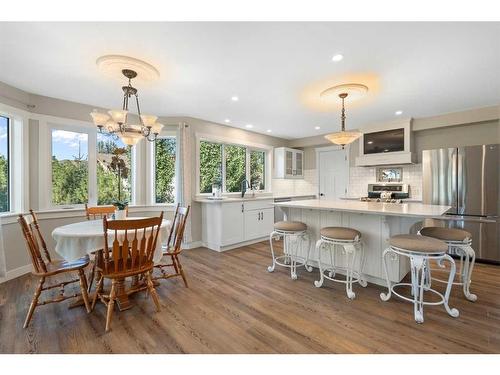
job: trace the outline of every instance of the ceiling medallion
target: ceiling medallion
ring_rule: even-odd
[[[341,122],[341,131],[325,135],[326,139],[333,143],[342,146],[343,149],[344,146],[353,142],[362,136],[362,133],[357,131],[345,131],[345,99],[349,96],[358,99],[365,95],[368,90],[367,86],[360,84],[344,84],[335,86],[323,91],[320,95],[321,97],[335,95],[339,97],[342,101]]]
[[[131,80],[138,76],[136,71],[129,69],[123,69],[122,73],[128,80],[128,85],[122,87],[123,93],[123,104],[122,109],[109,110],[108,114],[99,112],[96,110],[90,113],[94,123],[98,128],[100,133],[111,135],[115,137],[119,137],[126,145],[131,146],[137,144],[140,140],[144,138],[151,142],[156,140],[164,125],[156,122],[158,116],[141,114],[138,96],[138,90],[131,85]],[[133,95],[135,98],[135,102],[139,119],[139,124],[132,124],[126,120],[129,113],[128,108],[129,100]]]
[[[131,57],[120,55],[105,55],[98,58],[96,62],[97,67],[103,72],[109,75],[120,78],[124,69],[135,71],[142,81],[153,81],[159,79],[160,75],[159,71],[152,65],[142,60]]]

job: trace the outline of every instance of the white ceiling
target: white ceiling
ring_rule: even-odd
[[[298,138],[339,130],[339,116],[337,104],[321,102],[318,94],[331,84],[355,80],[368,85],[371,90],[368,97],[356,103],[347,103],[347,128],[363,127],[373,123],[395,120],[395,110],[403,110],[403,117],[424,117],[500,103],[500,23],[211,23],[0,23],[0,81],[32,93],[99,106],[114,108],[121,106],[121,81],[107,77],[97,70],[95,63],[97,57],[107,54],[122,54],[145,60],[157,67],[161,75],[160,80],[152,83],[137,82],[143,112],[167,116],[192,116],[220,123],[231,118],[231,126],[243,127],[247,124],[254,124],[253,131],[265,133],[267,129],[272,129],[272,135],[288,138]],[[336,63],[331,61],[332,55],[342,53],[345,59]],[[230,101],[233,95],[240,97],[238,102]]]

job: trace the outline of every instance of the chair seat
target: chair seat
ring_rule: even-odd
[[[279,221],[281,222],[277,222],[273,225],[275,230],[284,231],[290,232],[303,231],[307,230],[307,225],[304,223],[296,221]]]
[[[440,240],[434,238],[421,235],[405,234],[401,235],[395,235],[389,239],[390,245],[396,247],[400,249],[407,250],[412,252],[431,253],[444,253],[449,249],[446,243]]]
[[[361,238],[361,233],[357,230],[351,228],[343,227],[325,227],[320,230],[321,236],[326,237],[331,239],[346,240],[355,240],[356,237]]]
[[[118,266],[115,270],[115,261],[111,260],[108,264],[108,270],[106,273],[103,260],[98,262],[97,267],[104,277],[109,278],[122,278],[136,275],[141,274],[153,269],[154,264],[153,261],[142,263],[139,268],[139,263],[137,259],[133,269],[131,269],[132,259],[128,257],[125,268],[122,260],[118,261]]]
[[[420,233],[425,236],[431,237],[446,241],[459,241],[461,242],[467,239],[471,239],[471,235],[468,231],[461,229],[455,228],[433,227],[425,227],[420,230]]]
[[[46,266],[47,270],[46,275],[53,275],[64,272],[74,271],[79,269],[84,268],[89,265],[90,261],[89,256],[87,255],[76,260],[71,261],[67,261],[62,259],[60,260],[55,260],[47,263]]]

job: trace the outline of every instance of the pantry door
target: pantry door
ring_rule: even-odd
[[[317,149],[317,160],[319,180],[319,198],[323,200],[336,200],[346,196],[349,178],[349,173],[348,150],[333,146],[334,147],[329,147]]]

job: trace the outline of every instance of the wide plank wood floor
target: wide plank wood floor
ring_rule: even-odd
[[[312,284],[317,277],[317,269],[310,273],[300,269],[298,280],[292,282],[286,269],[280,267],[273,273],[266,272],[270,259],[267,242],[219,253],[203,248],[185,251],[181,257],[189,278],[190,288],[186,289],[180,279],[164,280],[157,289],[162,303],[162,312],[156,313],[152,301],[143,294],[133,296],[134,308],[123,312],[115,311],[110,332],[105,334],[105,307],[100,303],[90,315],[82,308],[68,309],[68,301],[39,307],[35,312],[31,325],[25,330],[21,327],[35,286],[33,277],[27,275],[0,285],[0,353],[500,353],[500,267],[478,264],[474,271],[473,292],[479,296],[476,304],[465,300],[458,289],[453,292],[451,306],[460,309],[460,317],[456,319],[449,317],[442,306],[425,308],[425,324],[419,325],[414,322],[412,305],[394,298],[387,302],[381,302],[379,295],[383,288],[370,284],[366,289],[355,286],[357,297],[353,302],[347,299],[343,285],[326,281],[326,285],[319,289]]]

